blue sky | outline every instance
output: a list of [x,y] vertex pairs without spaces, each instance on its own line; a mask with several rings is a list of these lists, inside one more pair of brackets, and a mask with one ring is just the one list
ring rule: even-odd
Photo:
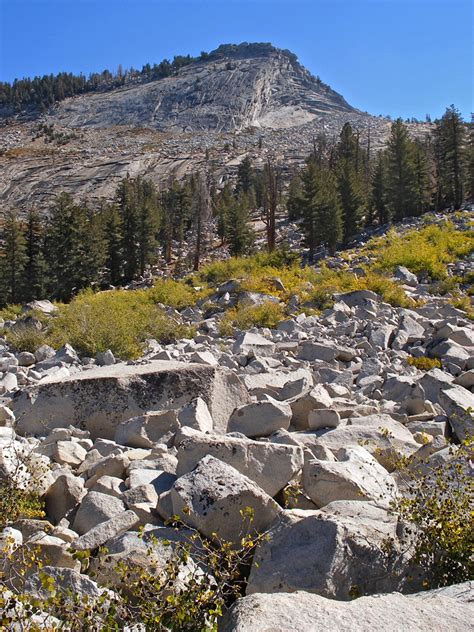
[[179,54],[198,54],[203,50],[211,50],[223,42],[264,41],[294,51],[304,65],[341,93],[354,106],[374,114],[423,118],[428,112],[433,117],[441,115],[447,105],[454,103],[467,119],[473,109],[473,0],[0,0],[0,80],[11,81],[16,77],[67,71],[88,73],[106,68],[137,67]]

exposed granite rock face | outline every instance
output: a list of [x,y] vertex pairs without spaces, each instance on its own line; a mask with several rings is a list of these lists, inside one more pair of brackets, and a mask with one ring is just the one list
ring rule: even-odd
[[57,381],[50,379],[27,391],[22,392],[13,403],[19,433],[40,435],[53,428],[79,424],[91,432],[92,436],[113,439],[116,427],[120,422],[148,411],[178,408],[200,396],[208,404],[217,431],[225,432],[228,419],[235,407],[249,401],[247,391],[238,377],[226,370],[210,366],[193,364],[184,365],[175,362],[153,361],[146,365],[119,365],[97,368]]
[[474,612],[472,581],[447,588],[419,593],[409,596],[394,593],[364,597],[348,602],[342,602],[301,591],[290,594],[255,594],[238,600],[222,622],[220,629],[224,632],[286,632],[290,629],[294,632],[314,632],[322,630],[329,632],[338,632],[343,629],[350,629],[354,632],[366,632],[370,630],[381,632],[404,632],[410,630],[421,632],[455,632],[470,627]]
[[[184,67],[174,76],[147,83],[132,81],[115,90],[87,94],[64,100],[44,115],[30,121],[13,121],[0,128],[0,200],[5,207],[26,210],[33,204],[41,210],[49,206],[56,193],[66,191],[78,199],[96,199],[113,196],[118,182],[128,175],[145,177],[158,186],[169,181],[170,176],[179,179],[205,167],[210,157],[217,183],[235,175],[239,162],[248,155],[260,167],[270,155],[278,161],[285,179],[303,164],[313,147],[313,139],[321,132],[335,141],[346,121],[359,130],[361,143],[365,146],[369,127],[371,147],[376,151],[385,143],[390,127],[389,119],[362,112],[350,106],[342,96],[311,75],[289,51],[282,51],[269,46],[249,45],[245,47],[226,47],[225,52]],[[64,144],[47,143],[37,132],[38,122],[54,125],[55,132],[68,140]],[[429,128],[426,124],[409,125],[411,135],[424,136]]]
[[355,111],[340,95],[314,77],[298,63],[294,55],[269,46],[265,48],[250,45],[240,50],[232,50],[220,57],[215,57],[186,66],[176,75],[150,83],[128,86],[110,92],[96,93],[60,102],[50,120],[71,127],[102,127],[112,125],[126,125],[147,126],[166,131],[187,132],[201,130],[240,130],[250,126],[268,128],[287,128],[307,123],[320,114],[333,110],[347,112]]

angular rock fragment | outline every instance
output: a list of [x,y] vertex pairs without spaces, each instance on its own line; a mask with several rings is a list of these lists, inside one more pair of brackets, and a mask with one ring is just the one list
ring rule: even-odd
[[[354,585],[363,595],[402,589],[406,579],[408,559],[402,547],[397,541],[397,520],[383,509],[364,501],[338,501],[326,506],[324,511],[312,511],[294,510],[285,512],[284,518],[275,525],[270,532],[268,541],[263,542],[257,549],[248,582],[246,594],[305,591],[315,593],[332,599],[350,600]],[[388,538],[393,538],[393,556],[389,565],[384,546]]]
[[228,436],[212,436],[196,434],[180,443],[178,450],[178,462],[177,475],[181,476],[191,471],[203,457],[209,454],[231,466],[260,486],[266,493],[273,497],[287,485],[301,470],[303,463],[303,452],[301,448],[293,445],[282,445],[266,442],[261,442]]
[[[171,500],[174,513],[180,516],[186,524],[197,529],[205,536],[211,538],[216,537],[237,545],[245,534],[263,532],[274,522],[281,513],[281,507],[255,483],[232,467],[209,455],[201,459],[193,471],[177,479],[171,490]],[[249,509],[252,513],[253,519],[250,524],[244,517]]]
[[289,426],[292,415],[292,411],[290,405],[268,398],[267,400],[245,405],[236,409],[232,414],[229,420],[228,427],[228,432],[239,432],[249,437],[267,436],[280,429],[287,430]]
[[114,440],[119,444],[136,448],[150,448],[159,443],[170,444],[180,425],[178,421],[177,414],[175,410],[164,411],[148,412],[143,415],[135,417],[120,423],[116,428]]

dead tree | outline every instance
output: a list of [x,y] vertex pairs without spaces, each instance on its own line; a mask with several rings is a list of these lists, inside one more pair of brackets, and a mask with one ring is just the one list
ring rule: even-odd
[[194,270],[198,272],[202,256],[206,251],[209,243],[210,223],[212,216],[212,203],[206,176],[201,171],[197,176],[195,185],[194,198],[194,207],[196,222],[196,241],[194,257]]
[[267,243],[268,252],[272,252],[275,248],[276,242],[276,216],[278,201],[278,175],[277,170],[273,162],[268,158],[264,168],[264,174],[263,183],[264,187],[263,196],[263,214],[262,219],[266,227]]

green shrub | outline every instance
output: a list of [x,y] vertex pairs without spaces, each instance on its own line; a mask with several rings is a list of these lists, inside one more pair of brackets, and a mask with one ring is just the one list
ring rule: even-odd
[[21,305],[8,305],[0,309],[0,319],[6,320],[15,320],[21,313],[21,309],[22,309]]
[[420,357],[416,357],[410,356],[407,360],[408,364],[415,367],[420,370],[428,371],[434,368],[441,368],[441,361],[437,358],[431,358],[424,356]]
[[189,285],[183,282],[176,281],[172,279],[160,279],[155,282],[152,288],[146,291],[147,296],[153,303],[160,303],[178,310],[195,304],[198,299],[203,297],[203,292],[197,292]]
[[286,267],[293,267],[299,261],[299,257],[298,253],[291,253],[284,249],[280,249],[270,253],[259,253],[255,255],[247,257],[233,257],[226,260],[214,262],[203,267],[199,273],[194,276],[196,286],[206,282],[212,285],[219,284],[233,278],[246,278],[255,273],[271,274],[272,271],[277,273]]
[[257,327],[276,328],[278,324],[284,320],[286,316],[283,308],[280,304],[269,301],[267,301],[261,305],[255,306],[250,306],[243,304],[235,308],[229,309],[221,320],[220,325],[220,333],[224,336],[231,336],[236,329],[245,331],[253,327]]
[[474,309],[472,299],[469,294],[465,296],[459,294],[452,297],[449,301],[453,306],[465,312],[467,317],[471,320],[474,320]]
[[[34,614],[41,615],[41,623],[31,629],[59,629],[74,632],[109,630],[119,630],[140,625],[145,629],[166,632],[217,632],[218,622],[227,607],[244,594],[245,578],[248,574],[255,549],[267,536],[252,529],[253,511],[248,508],[241,511],[242,523],[239,546],[215,536],[211,542],[189,527],[183,532],[183,524],[176,522],[176,538],[157,541],[153,536],[147,537],[146,555],[149,559],[146,564],[117,562],[113,567],[105,549],[98,549],[96,562],[98,566],[104,563],[113,593],[106,590],[99,596],[77,594],[63,586],[42,569],[44,562],[24,544],[13,552],[6,547],[2,556],[9,573],[14,567],[16,579],[15,585],[11,591],[0,581],[0,630],[24,629],[24,623]],[[42,590],[40,598],[32,597],[25,590],[25,579],[36,571],[39,575]],[[83,551],[73,554],[86,567],[90,561],[91,551]],[[156,544],[161,552],[164,546],[170,551],[156,561]],[[54,624],[53,616],[61,622]]]
[[377,265],[383,269],[393,272],[398,265],[405,266],[412,272],[418,275],[426,274],[433,279],[443,279],[447,276],[446,264],[469,256],[474,250],[474,236],[472,232],[456,230],[452,222],[446,222],[441,225],[432,225],[400,235],[393,230],[389,231],[384,239],[377,240],[372,250],[377,256]]
[[15,351],[20,352],[26,351],[32,353],[34,353],[46,340],[46,335],[45,331],[37,329],[33,327],[21,327],[14,330],[6,330],[5,335],[6,339],[9,344]]
[[48,343],[57,348],[66,343],[70,344],[82,355],[93,356],[97,353],[111,349],[115,356],[122,359],[134,359],[141,355],[146,339],[154,338],[163,343],[169,343],[180,337],[193,337],[193,330],[168,316],[151,302],[145,291],[141,290],[132,291],[114,290],[95,294],[90,290],[82,293],[69,304],[60,309],[59,315],[51,323],[51,330],[48,336]]
[[413,526],[411,543],[414,553],[414,560],[422,570],[426,578],[425,588],[434,588],[471,580],[474,576],[474,560],[473,555],[474,539],[472,525],[472,498],[473,486],[472,477],[469,471],[469,464],[474,446],[472,439],[468,439],[458,448],[452,445],[450,461],[431,467],[426,462],[422,462],[415,456],[399,461],[397,468],[400,479],[404,483],[405,493],[394,502],[392,509],[401,520]]
[[357,276],[348,271],[342,270],[331,270],[323,266],[320,273],[313,280],[315,288],[308,299],[313,302],[318,309],[324,309],[332,306],[334,302],[331,296],[335,293],[343,293],[352,291],[365,289],[370,290],[380,295],[384,301],[396,306],[408,307],[413,305],[413,301],[407,297],[403,289],[400,285],[384,275],[370,270],[366,272],[366,276]]

